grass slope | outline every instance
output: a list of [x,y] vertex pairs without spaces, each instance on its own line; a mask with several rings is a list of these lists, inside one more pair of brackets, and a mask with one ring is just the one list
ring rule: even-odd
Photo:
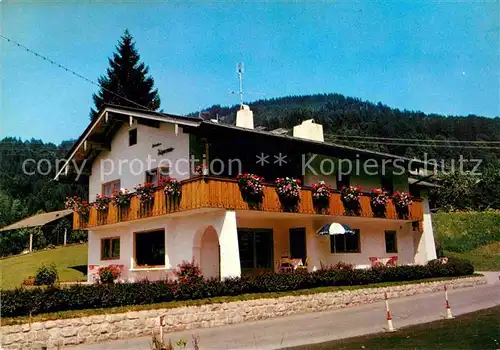
[[461,315],[452,320],[442,320],[403,328],[394,333],[376,334],[318,344],[314,344],[292,348],[298,350],[341,349],[345,350],[364,349],[499,349],[499,341],[498,322],[500,318],[500,305],[492,308]]
[[500,271],[500,242],[496,242],[475,249],[468,252],[462,253],[458,253],[449,251],[445,251],[445,255],[449,257],[454,257],[467,259],[471,261],[477,271]]
[[496,271],[500,270],[500,211],[487,211],[489,212],[439,213],[433,214],[432,218],[437,246],[440,246],[444,251],[446,256],[452,256],[465,258],[471,260],[477,271]]
[[2,289],[11,289],[20,286],[23,280],[30,276],[34,276],[38,267],[43,263],[52,263],[56,264],[61,282],[68,281],[81,281],[86,280],[85,274],[81,271],[86,271],[87,259],[87,244],[81,244],[64,247],[58,247],[54,249],[39,251],[29,254],[21,255],[10,257],[0,260],[0,284]]

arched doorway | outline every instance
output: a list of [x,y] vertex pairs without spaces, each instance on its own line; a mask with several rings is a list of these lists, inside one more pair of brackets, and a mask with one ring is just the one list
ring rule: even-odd
[[207,278],[220,278],[220,255],[219,242],[217,233],[214,228],[210,226],[202,233],[200,249],[200,268],[204,277]]

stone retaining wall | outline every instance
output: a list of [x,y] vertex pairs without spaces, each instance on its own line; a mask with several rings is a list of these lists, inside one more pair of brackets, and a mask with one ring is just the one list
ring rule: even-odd
[[450,289],[470,287],[486,283],[485,277],[471,277],[451,280],[377,288],[370,288],[297,296],[219,303],[170,309],[158,309],[115,314],[93,316],[0,327],[3,350],[24,349],[56,349],[60,346],[97,342],[150,335],[153,329],[158,323],[159,316],[165,315],[165,332],[197,328],[212,327],[302,313],[329,310],[376,302],[384,299],[384,292],[388,293],[389,299],[442,290],[445,283]]

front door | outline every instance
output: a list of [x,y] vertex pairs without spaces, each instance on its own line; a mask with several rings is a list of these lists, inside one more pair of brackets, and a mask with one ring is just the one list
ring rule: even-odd
[[307,256],[306,243],[306,232],[305,228],[293,228],[289,230],[290,254],[291,258],[301,258],[305,262]]

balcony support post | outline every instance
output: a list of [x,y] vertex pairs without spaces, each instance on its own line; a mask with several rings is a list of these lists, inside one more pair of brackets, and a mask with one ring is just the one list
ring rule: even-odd
[[220,273],[221,279],[233,277],[241,277],[241,268],[238,243],[238,239],[236,217],[235,211],[226,211],[222,220],[220,227],[218,231],[219,235],[220,255]]

